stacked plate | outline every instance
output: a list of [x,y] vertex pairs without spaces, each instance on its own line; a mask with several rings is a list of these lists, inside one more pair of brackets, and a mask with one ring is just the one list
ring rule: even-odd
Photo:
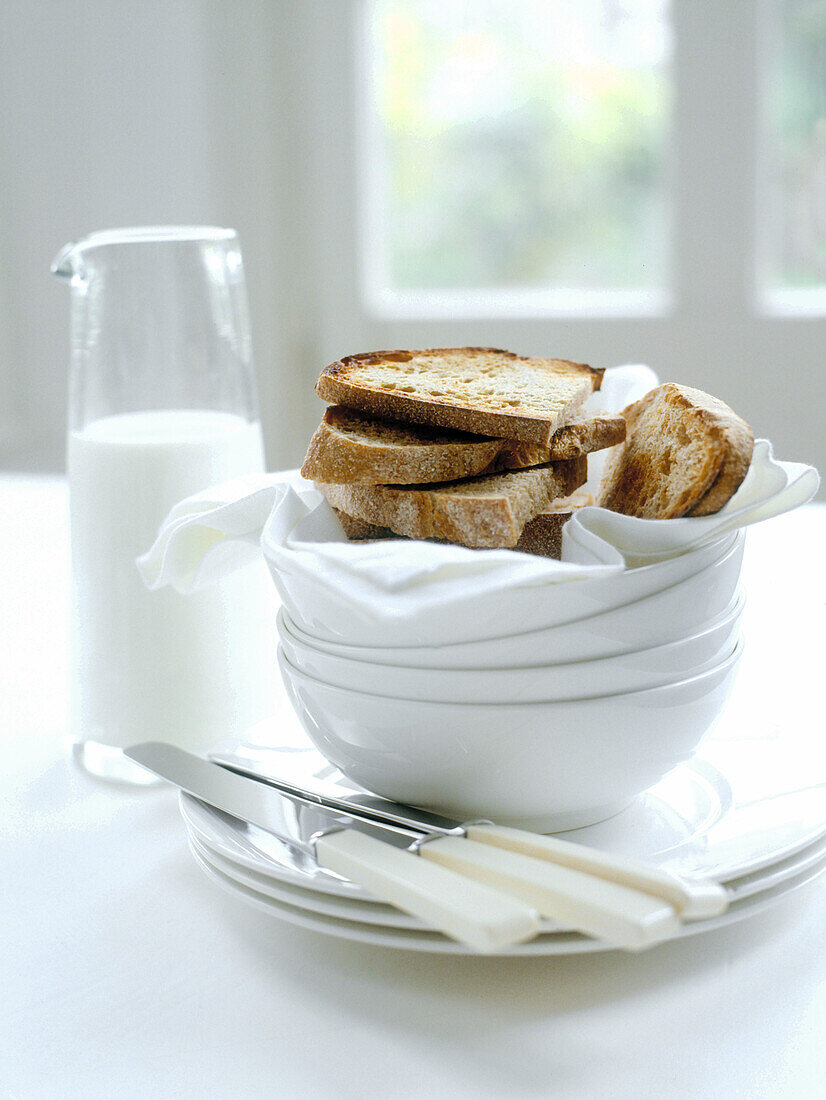
[[[826,870],[826,788],[812,785],[805,755],[797,755],[797,771],[790,774],[788,746],[764,733],[730,742],[723,737],[708,739],[700,756],[681,766],[614,819],[567,835],[572,839],[618,854],[640,858],[677,873],[712,877],[727,884],[732,904],[724,916],[683,926],[681,936],[707,930],[753,915]],[[184,795],[182,809],[195,859],[216,883],[251,905],[288,922],[348,939],[418,951],[464,953],[468,950],[411,917],[377,901],[356,885],[324,870],[294,847]],[[281,749],[244,746],[236,754],[248,768],[271,774],[299,769],[330,781],[332,768],[312,747],[295,742]],[[606,945],[545,922],[541,935],[529,943],[510,948],[503,954],[540,955],[604,950]],[[297,840],[304,840],[321,825],[315,808],[297,810],[290,827]]]
[[740,653],[739,629],[743,600],[738,588],[744,538],[742,532],[671,560],[601,579],[513,589],[498,607],[493,596],[473,617],[434,613],[426,623],[388,625],[377,613],[374,644],[365,644],[368,625],[330,604],[323,622],[315,607],[304,616],[300,602],[287,598],[279,618],[281,672],[292,702],[313,744],[353,782],[375,793],[458,818],[486,817],[542,831],[582,827],[611,816],[689,757],[724,705]]

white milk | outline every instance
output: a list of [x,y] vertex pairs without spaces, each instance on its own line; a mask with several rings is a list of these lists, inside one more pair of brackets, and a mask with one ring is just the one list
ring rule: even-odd
[[151,592],[144,587],[134,559],[148,549],[169,509],[185,496],[231,477],[264,470],[261,426],[229,413],[182,409],[105,417],[70,435],[68,449],[72,542],[74,679],[72,726],[75,740],[122,747],[146,739],[167,740],[199,750],[242,731],[269,713],[275,654],[274,597],[263,567],[245,569],[200,593],[184,596],[169,589]]

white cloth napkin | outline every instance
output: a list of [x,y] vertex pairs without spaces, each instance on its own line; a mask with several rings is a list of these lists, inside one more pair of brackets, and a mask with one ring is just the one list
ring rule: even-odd
[[[724,509],[712,516],[660,521],[642,520],[590,506],[578,511],[564,529],[562,562],[504,550],[473,550],[454,545],[410,540],[348,542],[332,509],[320,494],[294,472],[238,478],[189,497],[170,511],[153,546],[137,562],[146,585],[154,589],[168,584],[184,594],[204,587],[264,554],[276,581],[297,580],[328,591],[337,600],[367,610],[378,605],[402,616],[424,612],[436,603],[461,602],[497,590],[586,580],[674,556],[754,523],[804,504],[816,494],[820,481],[813,467],[774,460],[768,440],[758,440],[748,476]],[[607,370],[602,391],[591,404],[615,413],[656,385],[656,375],[647,367],[625,366]],[[598,481],[598,471],[591,469],[590,485]]]
[[597,562],[635,567],[676,556],[736,530],[801,506],[813,498],[819,487],[819,475],[813,467],[801,463],[780,462],[774,458],[769,440],[756,440],[750,468],[740,488],[720,511],[709,516],[664,520],[649,520],[621,515],[599,507],[586,507],[576,512],[563,529],[563,560],[585,564]]

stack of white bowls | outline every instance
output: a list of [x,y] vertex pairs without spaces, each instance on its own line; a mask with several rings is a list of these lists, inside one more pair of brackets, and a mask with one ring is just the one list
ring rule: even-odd
[[738,587],[745,535],[740,532],[676,558],[594,580],[527,586],[485,596],[468,616],[447,605],[414,622],[395,622],[377,611],[374,618],[307,586],[294,586],[280,575],[283,604],[279,619],[281,671],[292,701],[311,739],[327,758],[352,780],[372,792],[464,820],[481,816],[542,831],[578,828],[614,814],[691,754],[724,705],[741,650],[740,621],[744,599]]

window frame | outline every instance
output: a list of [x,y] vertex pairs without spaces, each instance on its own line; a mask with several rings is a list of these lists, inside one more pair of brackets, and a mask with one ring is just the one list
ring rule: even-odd
[[[672,308],[672,294],[669,286],[642,288],[600,287],[571,288],[565,287],[516,288],[511,286],[460,289],[422,288],[399,290],[389,288],[383,272],[383,255],[376,245],[380,229],[378,213],[382,205],[382,180],[376,166],[381,164],[375,112],[372,105],[369,87],[374,65],[371,55],[371,0],[362,0],[357,5],[354,22],[354,144],[357,151],[357,172],[359,251],[364,260],[361,282],[361,292],[365,310],[379,319],[396,320],[415,318],[434,320],[448,317],[475,320],[482,318],[558,318],[573,317],[662,316]],[[666,189],[670,195],[674,151],[668,135],[664,152]],[[666,241],[666,271],[670,270],[669,241]],[[670,230],[673,211],[668,211],[665,224]]]

